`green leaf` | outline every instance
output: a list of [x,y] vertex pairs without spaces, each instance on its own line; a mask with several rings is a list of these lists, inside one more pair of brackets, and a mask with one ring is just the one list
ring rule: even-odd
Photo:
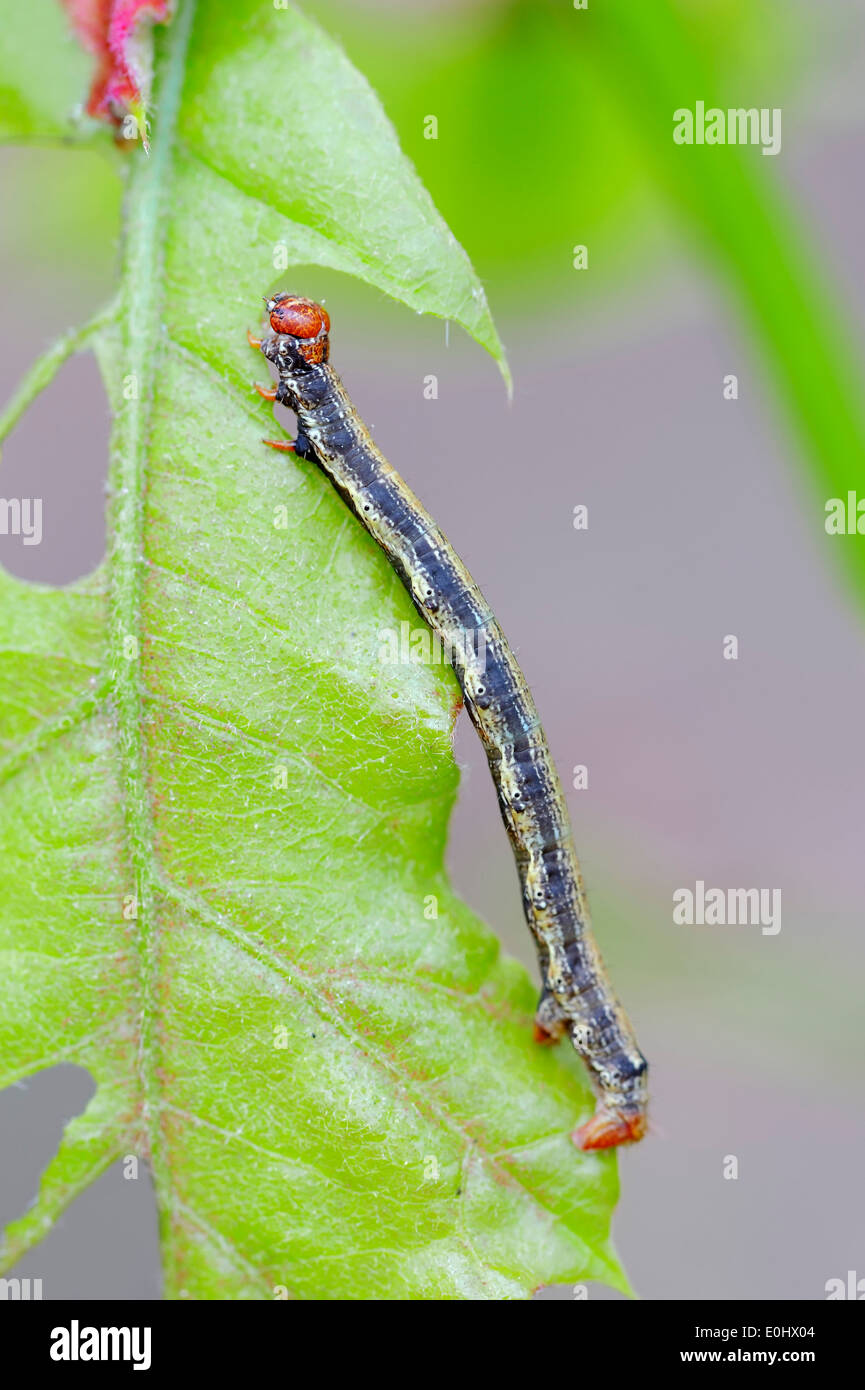
[[[537,1049],[530,1039],[535,993],[527,976],[449,890],[442,865],[448,820],[458,781],[450,744],[456,684],[436,667],[380,665],[378,632],[417,618],[399,579],[315,468],[261,448],[270,417],[248,388],[255,366],[243,336],[273,278],[273,245],[284,244],[290,265],[313,263],[348,270],[414,308],[454,318],[503,360],[478,281],[403,157],[373,95],[336,46],[305,18],[249,0],[181,6],[172,28],[158,35],[152,155],[132,151],[119,307],[57,350],[51,366],[89,341],[97,352],[114,409],[110,554],[96,576],[63,592],[0,581],[4,715],[1,1042],[6,1084],[60,1060],[86,1066],[98,1084],[91,1104],[67,1129],[34,1206],[7,1231],[6,1268],[37,1241],[72,1197],[121,1153],[148,1156],[159,1205],[167,1296],[177,1298],[513,1298],[549,1281],[597,1279],[628,1289],[608,1238],[617,1185],[614,1155],[578,1153],[568,1133],[593,1107],[581,1067],[571,1049]],[[37,366],[6,416],[10,427],[49,374]]]

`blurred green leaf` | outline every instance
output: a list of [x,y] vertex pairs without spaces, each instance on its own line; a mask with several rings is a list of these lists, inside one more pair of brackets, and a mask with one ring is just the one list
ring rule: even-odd
[[[622,103],[658,181],[691,230],[698,249],[709,256],[762,347],[779,392],[798,431],[811,472],[810,504],[815,532],[822,533],[826,497],[845,496],[848,488],[865,497],[865,415],[862,408],[863,371],[860,355],[844,325],[834,290],[823,275],[820,256],[804,235],[796,209],[785,197],[773,166],[783,155],[767,158],[751,146],[683,146],[672,143],[672,112],[702,100],[709,106],[777,106],[772,89],[748,89],[747,96],[720,73],[712,45],[700,34],[699,23],[682,0],[667,0],[650,8],[621,5],[595,8],[594,51],[610,80],[620,83]],[[856,585],[860,601],[865,600],[865,549],[841,538],[833,551]]]
[[[625,0],[609,0],[582,13],[560,0],[503,0],[418,13],[406,10],[382,12],[376,7],[339,0],[318,0],[317,9],[376,88],[438,206],[471,251],[482,275],[504,302],[538,289],[576,300],[625,278],[640,282],[646,265],[669,253],[669,218],[640,138],[636,138],[622,80],[599,61],[593,40],[599,8],[616,11]],[[769,53],[774,65],[789,61],[764,0],[700,0],[693,17],[702,42],[710,46],[727,69],[763,81]],[[571,274],[572,246],[579,241],[592,247],[592,275],[581,280]],[[426,120],[431,114],[438,120],[433,140]],[[530,314],[547,307],[528,301]]]
[[0,0],[0,141],[69,137],[73,134],[72,113],[83,101],[93,63],[71,35],[67,21],[57,0]]
[[[119,311],[90,330],[115,413],[110,557],[92,579],[59,593],[0,578],[4,675],[2,1054],[7,1084],[62,1059],[87,1067],[98,1083],[91,1105],[68,1126],[33,1207],[8,1230],[6,1266],[43,1236],[60,1210],[120,1153],[148,1155],[159,1201],[167,1296],[201,1298],[396,1298],[512,1298],[548,1281],[596,1279],[627,1288],[608,1238],[617,1189],[615,1156],[576,1152],[568,1132],[593,1106],[577,1056],[533,1046],[531,981],[451,893],[442,870],[446,827],[458,780],[450,744],[455,688],[450,671],[379,664],[380,630],[414,618],[409,595],[315,467],[261,448],[273,421],[248,384],[257,367],[243,336],[267,289],[299,278],[273,275],[275,247],[290,268],[309,263],[345,269],[419,310],[452,317],[503,360],[477,278],[410,168],[367,84],[312,22],[253,0],[186,1],[171,29],[159,36],[153,153],[132,152]],[[37,365],[6,418],[12,424],[48,374]],[[84,342],[70,337],[50,365]],[[315,102],[273,97],[313,91]]]
[[125,157],[112,148],[109,134],[104,144],[95,141],[71,150],[59,144],[6,148],[2,153],[4,216],[0,225],[0,253],[6,261],[6,275],[14,265],[20,280],[31,275],[61,277],[67,268],[76,293],[84,279],[109,282],[115,277],[116,245],[119,231]]
[[332,27],[382,96],[404,144],[447,219],[472,250],[482,275],[505,301],[543,283],[561,285],[561,271],[570,269],[574,242],[605,243],[605,260],[617,261],[616,245],[633,212],[639,207],[643,230],[652,214],[651,191],[615,101],[543,2],[476,5],[427,15],[395,13],[385,22],[370,24],[370,11],[340,4],[324,7]]
[[[809,468],[807,504],[815,533],[823,538],[824,503],[852,490],[865,499],[865,423],[861,353],[844,320],[838,288],[825,272],[822,250],[810,240],[800,209],[783,188],[784,153],[769,159],[753,147],[674,146],[673,112],[701,100],[708,106],[783,107],[791,69],[804,61],[796,17],[778,0],[605,0],[579,12],[562,0],[513,0],[427,16],[395,14],[376,26],[354,6],[323,4],[329,22],[377,87],[427,185],[500,301],[525,314],[582,311],[591,294],[657,281],[664,260],[681,253],[683,233],[691,253],[709,263],[765,357]],[[827,552],[846,568],[861,601],[865,601],[865,548],[852,537],[839,537]],[[571,247],[579,242],[590,246],[590,275],[571,272]],[[424,117],[438,117],[438,140],[424,139]]]

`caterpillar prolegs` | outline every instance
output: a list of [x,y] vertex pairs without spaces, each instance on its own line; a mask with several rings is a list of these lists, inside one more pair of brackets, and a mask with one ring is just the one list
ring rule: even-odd
[[316,462],[385,554],[407,588],[418,611],[448,651],[470,716],[483,743],[521,882],[525,915],[537,946],[544,984],[534,1026],[537,1041],[553,1042],[567,1032],[589,1071],[598,1100],[594,1115],[571,1136],[579,1149],[601,1149],[642,1138],[647,1126],[647,1065],[626,1015],[616,999],[595,942],[562,788],[527,683],[483,595],[436,523],[377,448],[329,361],[329,316],[313,301],[283,293],[265,301],[273,334],[248,340],[277,368],[277,386],[257,389],[263,397],[287,405],[298,417],[296,441],[264,441]]

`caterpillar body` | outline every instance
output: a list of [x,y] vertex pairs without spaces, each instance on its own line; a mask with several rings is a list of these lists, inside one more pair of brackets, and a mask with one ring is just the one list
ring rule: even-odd
[[298,420],[297,440],[264,441],[315,462],[386,555],[407,588],[416,607],[449,653],[470,717],[482,740],[521,882],[525,918],[537,945],[543,985],[534,1028],[537,1041],[552,1042],[567,1033],[588,1069],[597,1098],[595,1113],[571,1135],[579,1149],[600,1149],[641,1139],[647,1127],[647,1065],[628,1019],[613,992],[592,933],[588,907],[563,793],[528,685],[482,593],[434,520],[377,448],[329,361],[330,318],[321,306],[298,296],[279,294],[265,301],[273,334],[249,340],[277,369],[277,385],[259,393],[292,409]]

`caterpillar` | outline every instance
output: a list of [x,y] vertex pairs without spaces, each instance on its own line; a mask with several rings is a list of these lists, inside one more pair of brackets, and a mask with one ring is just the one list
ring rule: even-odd
[[382,550],[406,587],[418,611],[448,652],[470,717],[483,743],[520,878],[525,916],[536,943],[543,984],[535,1019],[535,1040],[549,1044],[567,1034],[586,1066],[598,1101],[593,1116],[570,1136],[581,1150],[602,1149],[642,1139],[647,1127],[647,1066],[625,1012],[615,997],[592,932],[587,901],[562,788],[526,681],[498,623],[478,587],[431,516],[377,448],[329,360],[330,320],[325,308],[308,299],[281,292],[264,300],[272,334],[248,339],[277,368],[276,386],[255,388],[264,399],[285,405],[298,417],[297,439],[262,441],[316,463]]

